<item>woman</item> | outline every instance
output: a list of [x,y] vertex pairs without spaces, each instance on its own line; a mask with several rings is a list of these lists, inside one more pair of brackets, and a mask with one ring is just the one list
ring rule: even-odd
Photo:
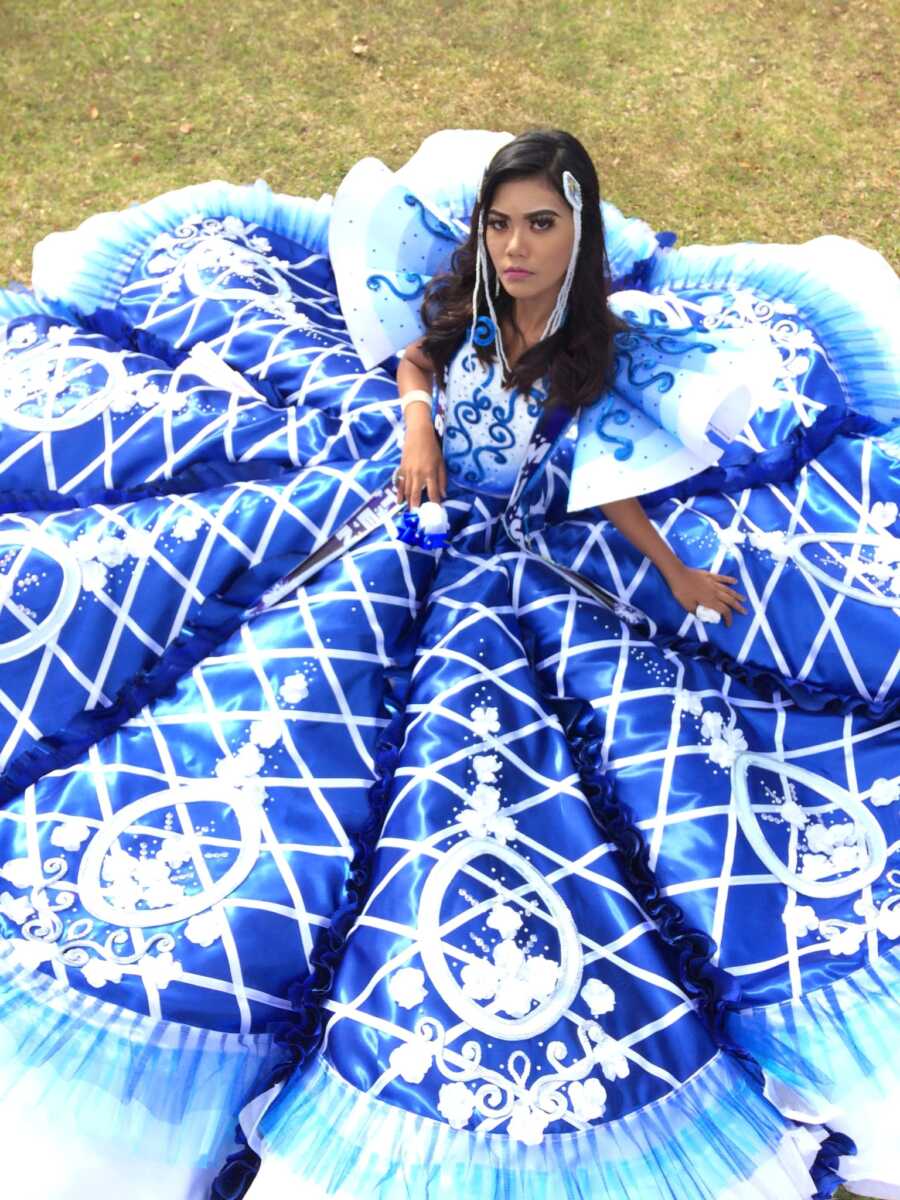
[[[884,660],[894,617],[896,438],[870,414],[890,411],[888,340],[868,303],[897,285],[876,255],[847,246],[659,252],[656,237],[606,206],[616,321],[607,318],[595,175],[574,140],[554,133],[501,142],[472,215],[487,142],[475,135],[439,135],[396,175],[368,159],[349,172],[332,209],[254,189],[194,188],[53,238],[36,256],[37,300],[6,298],[4,472],[11,605],[19,616],[0,685],[27,720],[6,731],[0,907],[10,936],[4,958],[3,1118],[41,1196],[78,1197],[128,1178],[131,1196],[229,1196],[418,1197],[432,1194],[806,1198],[835,1191],[840,1175],[889,1195],[899,1176],[886,1120],[898,1087],[892,1059],[897,817],[895,668]],[[767,373],[740,437],[720,404],[761,361]],[[445,504],[384,528],[399,459],[401,497]],[[434,378],[443,384],[445,480],[426,402]],[[241,1124],[250,1143],[217,1175],[233,1121],[249,1093]],[[449,278],[439,270],[470,217],[473,230]],[[413,341],[397,379],[373,366]],[[37,1115],[64,1150],[56,1169]],[[414,324],[429,276],[424,338]],[[92,1179],[68,1169],[91,1154]],[[277,583],[301,559],[293,588]]]
[[[443,379],[483,306],[482,287],[496,296],[501,319],[498,334],[501,362],[516,369],[505,374],[504,383],[523,395],[549,373],[548,402],[576,409],[595,403],[612,371],[614,319],[607,306],[609,283],[596,170],[583,147],[572,135],[559,131],[523,135],[500,149],[489,166],[472,219],[472,234],[454,260],[455,275],[433,281],[425,303],[426,339],[408,347],[396,374],[407,428],[397,494],[415,508],[424,490],[433,502],[444,498],[447,468],[429,411],[436,373]],[[648,521],[640,504],[632,499],[601,505],[604,514],[631,544],[659,568],[677,601],[690,613],[702,606],[731,622],[732,609],[742,613],[741,598],[730,586],[736,579],[685,567]],[[565,173],[580,183],[580,230],[576,246],[575,221],[563,191]],[[467,434],[451,422],[448,432],[450,463],[458,474],[461,468],[454,440],[466,440]],[[488,456],[506,468],[507,488],[512,480],[512,460],[505,450],[488,444]],[[562,290],[565,294],[566,319],[548,337],[548,329]],[[476,260],[481,243],[487,248],[484,279],[476,287]],[[477,352],[482,363],[496,360],[483,344]]]

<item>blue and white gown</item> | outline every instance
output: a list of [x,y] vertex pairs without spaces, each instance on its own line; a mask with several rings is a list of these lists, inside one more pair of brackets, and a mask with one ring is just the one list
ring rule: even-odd
[[[584,427],[509,392],[463,346],[451,367],[442,414],[450,481],[447,538],[424,538],[390,512],[402,425],[391,368],[368,365],[415,336],[416,297],[462,232],[493,136],[439,134],[396,177],[370,161],[330,203],[210,183],[50,237],[35,254],[34,294],[0,294],[0,762],[0,1142],[20,1200],[83,1200],[103,1189],[132,1197],[416,1200],[447,1195],[594,1200],[801,1200],[832,1194],[842,1176],[863,1194],[900,1197],[896,1136],[900,839],[900,567],[895,276],[873,251],[830,237],[799,247],[669,248],[644,225],[605,208],[617,306],[632,324],[588,446],[613,456],[623,443],[614,405],[668,375],[684,406],[703,389],[684,349],[706,356],[706,377],[733,375],[739,333],[771,352],[757,411],[710,467],[644,497],[648,513],[685,562],[738,575],[751,612],[727,628],[684,614],[654,571],[594,510],[568,511]],[[338,533],[345,548],[291,588],[278,583]]]

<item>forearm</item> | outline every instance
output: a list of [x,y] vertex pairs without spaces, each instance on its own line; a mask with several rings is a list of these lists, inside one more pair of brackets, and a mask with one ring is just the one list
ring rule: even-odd
[[422,391],[431,396],[433,387],[433,371],[427,369],[407,356],[400,359],[397,374],[397,380],[398,392],[401,397],[411,392]]
[[631,498],[600,506],[604,515],[627,540],[656,566],[668,583],[684,569],[684,564],[663,539],[648,518],[639,500]]

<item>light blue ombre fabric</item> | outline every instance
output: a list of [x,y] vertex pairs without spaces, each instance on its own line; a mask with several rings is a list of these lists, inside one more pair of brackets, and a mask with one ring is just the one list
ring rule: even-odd
[[[803,247],[665,248],[671,240],[607,207],[610,256],[637,343],[617,366],[634,389],[680,360],[707,379],[759,377],[761,403],[712,467],[646,496],[648,514],[686,563],[737,575],[750,612],[727,628],[681,612],[659,576],[593,508],[569,511],[578,429],[564,409],[509,393],[463,346],[453,363],[445,395],[447,544],[437,550],[400,540],[390,502],[403,425],[391,366],[366,367],[360,328],[393,344],[416,310],[413,294],[463,234],[484,164],[505,135],[442,133],[397,173],[365,163],[332,205],[217,183],[183,190],[53,237],[37,252],[36,295],[0,293],[0,1112],[5,1170],[28,1181],[17,1199],[237,1200],[421,1200],[458,1194],[489,1200],[805,1200],[832,1195],[840,1173],[887,1194],[900,1187],[895,1141],[900,802],[898,441],[890,269],[871,251],[826,238]],[[304,586],[273,592],[282,576],[322,551]],[[696,397],[686,370],[678,404]]]

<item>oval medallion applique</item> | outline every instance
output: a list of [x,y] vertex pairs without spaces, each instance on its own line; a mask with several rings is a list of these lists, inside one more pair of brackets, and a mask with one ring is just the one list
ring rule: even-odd
[[[14,661],[49,643],[60,630],[76,605],[82,587],[82,577],[78,562],[68,545],[38,529],[0,531],[0,630],[0,662]],[[10,628],[24,631],[11,637],[4,631]],[[49,603],[45,603],[44,591],[52,592]],[[13,555],[11,562],[3,563],[8,553]],[[48,559],[53,576],[47,576]]]
[[[249,875],[258,858],[261,844],[261,821],[258,803],[237,789],[229,788],[216,780],[199,780],[151,794],[120,809],[94,836],[83,856],[78,875],[78,889],[82,906],[90,915],[111,925],[145,928],[183,921],[213,907],[233,892]],[[214,877],[186,810],[197,804],[230,808],[238,825],[238,839],[216,839],[236,852],[223,874]],[[161,843],[153,856],[139,850],[137,856],[121,846],[119,841],[127,836],[139,842],[157,840]],[[155,826],[146,819],[175,810],[180,817],[182,833],[167,825]],[[200,885],[189,891],[192,882]]]
[[24,432],[49,433],[73,429],[84,424],[109,408],[118,392],[127,387],[128,374],[121,358],[99,347],[84,343],[73,347],[64,342],[36,347],[28,353],[27,361],[16,362],[17,376],[0,389],[3,423]]
[[[445,1003],[473,1028],[504,1041],[526,1040],[548,1030],[563,1016],[579,992],[584,960],[574,919],[559,894],[524,857],[495,839],[468,837],[451,848],[432,869],[423,887],[418,914],[419,947],[425,969]],[[547,957],[538,945],[546,939],[557,947],[556,957]],[[458,909],[457,895],[464,900],[462,911],[444,913],[446,900]],[[490,865],[475,866],[478,859],[487,860],[504,875],[501,882]],[[456,944],[448,939],[453,932],[459,934]],[[480,891],[477,899],[467,889]]]
[[[859,799],[843,787],[806,769],[761,753],[747,752],[738,756],[732,769],[732,794],[738,820],[747,839],[759,859],[779,881],[800,894],[818,898],[832,898],[852,894],[869,885],[883,873],[887,859],[887,846],[884,834],[875,816]],[[774,792],[770,802],[754,804],[750,794],[749,773],[754,768],[776,775],[787,786],[781,803]],[[776,852],[763,831],[757,811],[789,825],[789,857],[797,859],[795,868]],[[795,784],[815,794],[823,803],[804,806],[797,801]],[[850,821],[823,821],[824,817],[839,815],[849,816]]]
[[[848,597],[873,606],[900,609],[900,539],[886,534],[871,534],[855,532],[837,532],[794,535],[786,540],[786,549],[800,569],[817,580],[821,584]],[[830,545],[845,545],[862,549],[871,548],[872,554],[868,557],[853,553],[842,555],[829,550]],[[808,546],[822,546],[824,566],[803,552]]]

